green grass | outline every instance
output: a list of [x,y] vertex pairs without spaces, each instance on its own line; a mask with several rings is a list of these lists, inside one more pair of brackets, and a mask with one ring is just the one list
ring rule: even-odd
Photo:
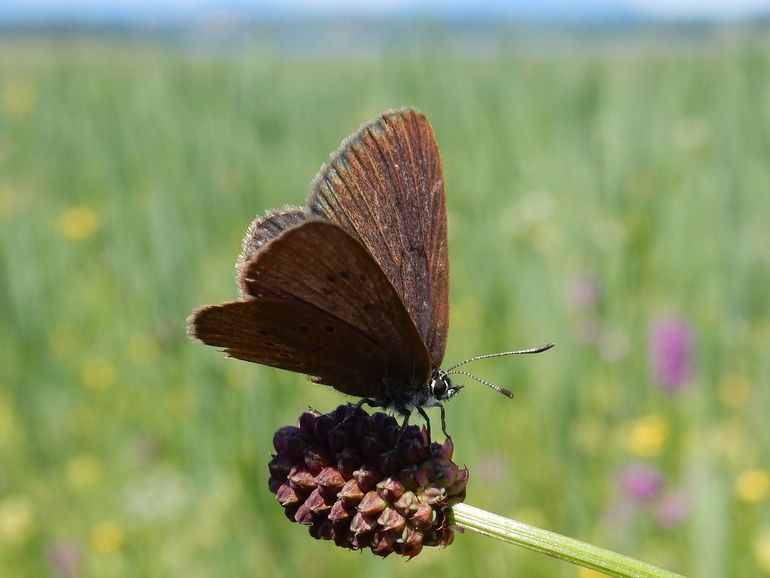
[[[273,430],[291,423],[307,405],[329,411],[345,398],[295,375],[227,359],[185,337],[185,317],[197,306],[234,298],[234,263],[242,233],[254,215],[286,203],[301,204],[317,169],[344,136],[386,108],[412,104],[429,114],[442,149],[449,212],[452,313],[447,361],[554,340],[559,347],[541,356],[480,362],[473,371],[516,391],[512,403],[472,382],[447,408],[458,461],[471,469],[468,503],[701,578],[759,574],[764,543],[765,571],[770,572],[770,489],[762,489],[770,468],[770,360],[770,53],[740,38],[732,51],[707,50],[694,54],[643,51],[623,56],[525,56],[508,53],[477,59],[435,49],[399,57],[335,59],[290,58],[264,51],[200,54],[137,44],[32,41],[0,44],[0,538],[0,576],[48,576],[52,547],[73,546],[84,576],[295,576],[313,569],[313,576],[406,576],[421,572],[446,576],[578,576],[567,564],[467,533],[446,550],[428,550],[410,563],[343,551],[309,538],[304,528],[287,522],[266,485]],[[674,397],[657,388],[647,366],[647,324],[666,311],[689,318],[696,331],[696,375],[687,391]],[[635,507],[617,489],[617,470],[638,460],[663,470],[666,488],[686,493],[691,508],[683,523],[667,530],[655,524],[655,503]],[[594,311],[575,312],[564,297],[576,274],[593,274],[603,295]],[[586,320],[603,328],[598,346],[578,337]]]

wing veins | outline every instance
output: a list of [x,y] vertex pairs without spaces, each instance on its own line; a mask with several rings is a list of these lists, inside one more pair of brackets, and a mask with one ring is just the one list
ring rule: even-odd
[[[368,201],[364,195],[359,195],[360,199],[363,203],[363,205],[361,205],[357,198],[356,203],[360,206],[366,206],[365,207],[370,216],[370,221],[376,225],[382,244],[386,249],[392,263],[394,264],[398,262],[397,256],[390,245],[386,240],[387,236],[383,230],[380,221],[375,216],[375,214]],[[350,151],[356,158],[362,169],[366,166],[355,147],[351,147]],[[350,190],[347,183],[339,172],[338,173],[343,183]]]

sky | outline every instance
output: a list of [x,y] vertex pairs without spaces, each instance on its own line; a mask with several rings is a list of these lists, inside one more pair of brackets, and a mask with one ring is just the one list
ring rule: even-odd
[[770,0],[469,0],[214,0],[0,0],[0,18],[29,15],[44,18],[48,15],[64,15],[74,18],[114,14],[140,17],[144,14],[199,14],[225,7],[251,13],[284,11],[289,7],[294,12],[332,13],[336,11],[359,12],[379,14],[397,14],[416,9],[424,12],[440,14],[447,10],[471,14],[475,12],[513,11],[516,15],[532,13],[569,14],[616,14],[625,11],[641,15],[667,19],[690,18],[707,18],[724,19],[742,18],[761,13],[770,14]]
[[694,17],[742,17],[770,10],[770,0],[625,0],[624,4],[641,12],[664,17],[679,16]]
[[[607,5],[615,5],[626,8],[630,8],[644,14],[666,17],[676,16],[691,17],[739,17],[762,11],[770,10],[770,0],[617,0],[603,3]],[[401,7],[407,7],[416,3],[438,7],[448,4],[457,3],[450,0],[422,0],[418,2],[414,0],[370,0],[367,4],[387,9]],[[328,9],[335,9],[361,6],[362,1],[358,0],[294,0],[293,4],[316,8],[322,6]],[[575,8],[581,4],[590,4],[590,2],[571,1],[567,0],[557,4],[570,5]],[[166,0],[170,2],[193,2],[197,0]],[[279,4],[286,3],[278,0],[267,4]],[[48,0],[52,1],[66,1],[64,0]],[[473,2],[463,2],[468,5]],[[539,0],[532,0],[533,4]],[[484,4],[483,1],[476,4]]]

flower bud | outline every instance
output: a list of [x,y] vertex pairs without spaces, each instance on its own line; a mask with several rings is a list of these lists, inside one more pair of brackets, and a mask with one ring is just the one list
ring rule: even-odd
[[392,416],[379,412],[370,416],[360,408],[346,404],[325,415],[311,409],[302,413],[296,427],[282,427],[274,434],[273,443],[276,452],[268,464],[270,474],[269,487],[290,520],[308,526],[311,537],[332,541],[338,546],[350,549],[369,548],[376,555],[384,557],[394,553],[410,558],[416,556],[427,546],[447,546],[454,538],[447,517],[449,506],[463,500],[469,476],[467,469],[459,467],[451,461],[454,448],[450,438],[442,444],[429,442],[426,430],[413,425],[402,429]]

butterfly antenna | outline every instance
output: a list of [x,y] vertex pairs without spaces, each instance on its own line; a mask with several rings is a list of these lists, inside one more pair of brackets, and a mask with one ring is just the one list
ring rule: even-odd
[[468,363],[484,359],[500,357],[512,355],[533,354],[542,353],[552,348],[556,345],[552,343],[548,343],[537,347],[521,350],[481,355],[473,357],[455,364],[446,370],[448,374],[457,368]]
[[500,393],[511,399],[514,397],[513,393],[506,389],[498,385],[491,382],[478,377],[470,373],[465,371],[460,370],[456,371],[447,372],[447,374],[460,374],[471,378],[478,382],[483,384]]

